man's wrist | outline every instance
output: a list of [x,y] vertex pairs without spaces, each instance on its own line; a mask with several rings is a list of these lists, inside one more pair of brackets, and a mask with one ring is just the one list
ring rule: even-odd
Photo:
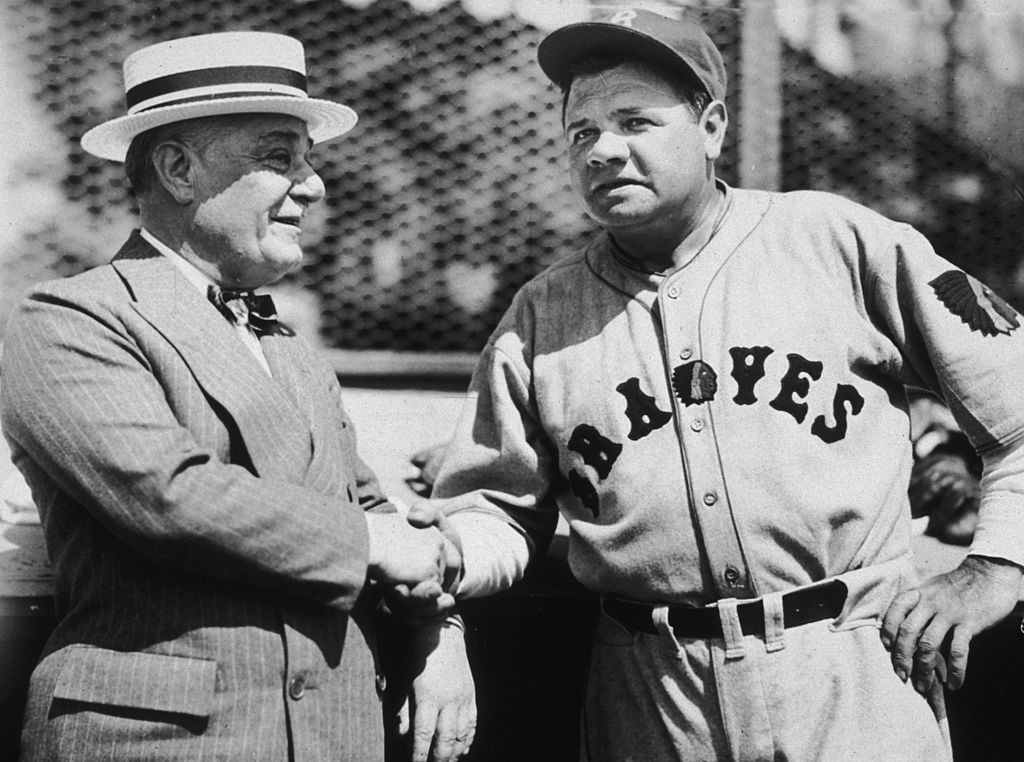
[[1014,581],[1018,583],[1024,578],[1024,566],[1008,559],[971,553],[964,560],[963,564],[974,568],[985,574],[1004,578],[1008,581]]

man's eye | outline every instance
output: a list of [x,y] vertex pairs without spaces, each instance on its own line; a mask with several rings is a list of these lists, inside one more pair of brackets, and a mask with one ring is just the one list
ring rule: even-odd
[[283,151],[278,151],[267,155],[265,158],[265,162],[274,169],[280,171],[286,171],[291,168],[292,161],[292,157],[290,153]]
[[624,124],[626,128],[634,131],[642,129],[651,125],[652,123],[649,119],[640,117],[633,117],[626,120]]
[[578,144],[592,137],[597,131],[589,127],[575,132],[571,135],[571,144]]

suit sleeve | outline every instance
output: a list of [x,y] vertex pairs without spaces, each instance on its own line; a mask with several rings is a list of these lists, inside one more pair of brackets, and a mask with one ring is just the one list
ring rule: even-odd
[[[91,311],[53,294],[38,292],[27,300],[12,321],[3,354],[2,412],[5,436],[45,477],[32,485],[44,519],[53,502],[71,499],[120,541],[157,564],[211,578],[234,581],[280,593],[302,596],[345,611],[352,607],[365,581],[368,547],[365,519],[359,503],[292,484],[258,477],[244,467],[227,463],[197,442],[191,431],[179,423],[149,362],[116,318],[99,309]],[[376,483],[364,476],[368,496]]]
[[869,263],[869,297],[904,356],[903,378],[906,383],[928,387],[942,395],[957,421],[985,463],[978,528],[970,553],[1004,559],[1024,566],[1024,354],[1024,331],[1019,314],[988,287],[937,255],[925,238],[908,226],[895,225],[886,232],[888,243],[867,240],[866,251],[886,252]]

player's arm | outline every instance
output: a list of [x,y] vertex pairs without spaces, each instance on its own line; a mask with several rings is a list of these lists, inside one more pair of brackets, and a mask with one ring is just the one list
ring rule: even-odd
[[894,670],[923,692],[930,690],[936,671],[955,689],[964,680],[971,637],[1009,615],[1019,597],[1024,560],[1024,387],[1018,382],[1024,372],[1024,330],[1015,311],[983,284],[936,255],[923,237],[903,225],[896,236],[897,242],[874,284],[875,304],[905,357],[904,370],[908,383],[928,386],[941,395],[984,462],[977,531],[968,556],[956,570],[930,579],[896,598],[885,615],[881,631],[883,642],[891,649]]
[[524,344],[516,328],[500,326],[494,338],[482,354],[454,436],[448,449],[430,502],[446,514],[448,529],[459,535],[464,561],[457,597],[475,597],[506,589],[522,577],[531,556],[547,547],[557,523],[557,508],[552,497],[558,474],[554,449],[541,425],[530,387],[530,369]]

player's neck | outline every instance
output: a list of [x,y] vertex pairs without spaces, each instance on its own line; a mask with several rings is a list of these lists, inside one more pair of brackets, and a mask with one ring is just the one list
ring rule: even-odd
[[668,219],[661,225],[648,224],[636,230],[621,230],[609,231],[620,255],[630,266],[643,271],[659,273],[669,272],[691,260],[708,242],[714,235],[727,209],[727,197],[721,189],[713,187],[694,211],[689,213],[681,209],[680,219]]

